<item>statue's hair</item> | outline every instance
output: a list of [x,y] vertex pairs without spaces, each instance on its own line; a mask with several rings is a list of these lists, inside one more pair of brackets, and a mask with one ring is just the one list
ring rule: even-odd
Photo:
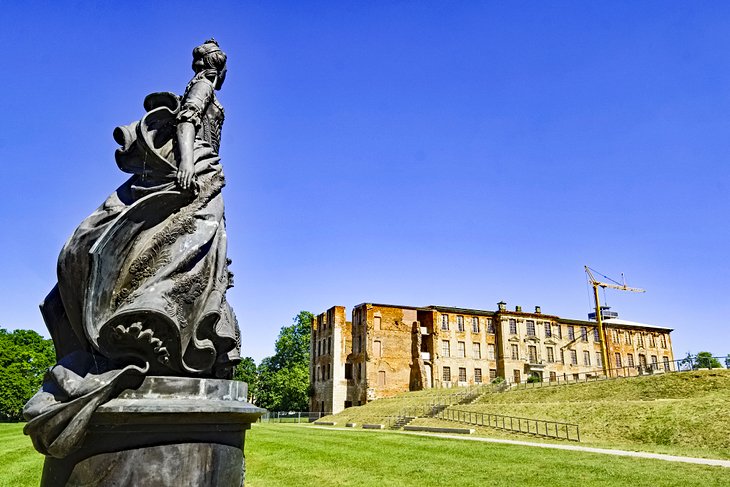
[[213,69],[220,71],[225,67],[227,60],[226,54],[221,50],[217,41],[213,38],[207,40],[202,44],[193,49],[193,57],[194,61],[201,59],[206,68]]

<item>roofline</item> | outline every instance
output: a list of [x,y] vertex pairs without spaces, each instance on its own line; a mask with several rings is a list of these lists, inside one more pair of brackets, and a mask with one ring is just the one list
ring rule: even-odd
[[404,305],[390,304],[378,303],[368,302],[364,302],[357,305],[353,306],[353,310],[359,307],[368,305],[380,307],[393,308],[407,309],[414,310],[423,310],[423,307],[410,306]]
[[[522,311],[502,310],[494,311],[455,307],[436,305],[422,306],[422,307],[402,305],[367,302],[363,302],[353,307],[353,310],[362,306],[370,305],[380,307],[406,309],[420,311],[434,311],[477,315],[484,316],[511,315],[515,315],[552,320],[564,324],[572,325],[591,326],[595,327],[597,323],[596,321],[565,318],[555,315]],[[635,324],[627,323],[613,323],[609,318],[602,321],[607,325],[619,328],[638,328],[653,329],[669,331],[675,331],[671,328],[655,325],[639,323]]]

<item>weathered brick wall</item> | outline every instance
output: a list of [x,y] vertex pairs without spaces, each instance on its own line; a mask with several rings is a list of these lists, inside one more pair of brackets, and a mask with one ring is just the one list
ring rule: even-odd
[[[495,375],[515,382],[515,371],[519,372],[519,382],[525,382],[532,373],[544,380],[584,378],[603,374],[600,342],[595,338],[596,322],[563,319],[552,315],[542,314],[538,307],[535,312],[509,311],[502,302],[496,312],[442,307],[419,308],[363,303],[352,310],[352,322],[346,322],[344,307],[333,307],[313,320],[311,374],[314,379],[312,410],[338,411],[346,405],[359,405],[372,400],[422,388],[476,384],[481,372],[481,383],[487,383]],[[649,366],[654,355],[662,366],[664,357],[673,360],[669,330],[655,327],[637,328],[606,324],[606,338],[609,368],[615,367],[614,357],[617,352],[622,354],[623,366],[628,366],[626,354],[633,354],[635,366],[639,364],[639,353],[644,355]],[[345,364],[351,364],[351,379],[345,379]],[[328,365],[331,371],[328,379],[322,379],[322,371]],[[614,340],[613,327],[620,328],[619,340]],[[444,381],[444,367],[450,367],[449,380]],[[624,343],[624,330],[630,333],[630,344]],[[644,335],[644,346],[639,345],[638,332]],[[517,348],[517,359],[512,358],[512,346]],[[447,319],[448,329],[442,329],[442,319]],[[515,322],[515,334],[511,331],[510,320]],[[574,339],[570,338],[569,327],[573,327]],[[571,352],[575,352],[576,364],[572,363]],[[666,339],[666,349],[662,342],[662,334]],[[490,356],[490,347],[494,347],[494,356]],[[583,326],[586,330],[585,340],[582,335]],[[443,346],[448,341],[448,352]],[[655,337],[652,344],[649,333]]]

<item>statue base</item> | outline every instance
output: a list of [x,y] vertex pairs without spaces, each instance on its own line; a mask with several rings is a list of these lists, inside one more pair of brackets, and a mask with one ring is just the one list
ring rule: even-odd
[[82,446],[70,455],[61,459],[46,457],[41,483],[41,487],[74,486],[138,486],[145,485],[167,487],[192,485],[201,486],[239,487],[244,484],[245,462],[243,450],[246,430],[266,411],[247,402],[247,384],[239,381],[150,376],[146,378],[138,389],[124,391],[116,398],[99,407],[93,416]]

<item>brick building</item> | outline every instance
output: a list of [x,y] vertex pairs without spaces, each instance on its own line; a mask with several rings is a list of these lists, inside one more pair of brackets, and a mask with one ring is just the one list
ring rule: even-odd
[[[598,328],[596,321],[568,319],[542,313],[540,306],[527,313],[518,306],[511,312],[504,302],[500,302],[496,311],[437,306],[419,307],[364,303],[353,308],[351,322],[346,321],[345,307],[336,306],[315,317],[312,324],[310,366],[311,392],[310,411],[339,412],[344,408],[407,391],[478,384],[501,377],[511,382],[525,382],[531,376],[538,380],[581,379],[604,374]],[[602,312],[609,375],[631,375],[668,370],[674,360],[669,328],[621,320],[607,309]]]

